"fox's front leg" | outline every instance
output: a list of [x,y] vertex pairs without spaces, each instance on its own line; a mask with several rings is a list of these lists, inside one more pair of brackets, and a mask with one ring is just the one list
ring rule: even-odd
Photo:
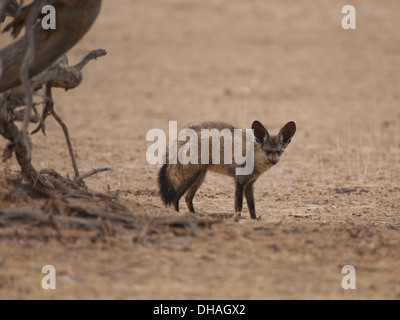
[[250,183],[246,185],[245,190],[245,194],[248,207],[250,213],[251,219],[257,219],[257,217],[255,211],[254,191],[254,183]]
[[240,216],[242,211],[243,203],[244,185],[238,182],[236,182],[235,195],[235,216]]

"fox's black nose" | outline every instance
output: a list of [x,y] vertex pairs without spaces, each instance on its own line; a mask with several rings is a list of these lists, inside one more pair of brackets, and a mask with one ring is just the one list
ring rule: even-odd
[[276,160],[269,160],[269,162],[273,165],[275,165],[279,162]]

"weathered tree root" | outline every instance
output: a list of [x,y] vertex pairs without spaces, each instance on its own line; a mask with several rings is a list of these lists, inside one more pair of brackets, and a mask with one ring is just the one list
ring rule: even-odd
[[[55,192],[29,185],[16,181],[11,181],[14,185],[13,196],[16,201],[23,202],[29,199],[43,202],[44,204],[41,209],[37,209],[24,207],[18,208],[0,209],[0,227],[9,227],[18,226],[20,230],[37,230],[46,226],[51,229],[60,232],[66,230],[77,230],[96,231],[100,238],[126,234],[133,236],[132,240],[136,242],[146,241],[151,238],[167,234],[175,236],[195,236],[199,231],[211,229],[213,224],[220,223],[223,219],[213,219],[190,216],[178,217],[154,217],[149,215],[142,210],[133,213],[125,207],[115,202],[115,197],[103,194],[84,193],[80,190],[76,191],[76,197],[80,194],[85,196],[84,206],[74,201],[70,204],[69,197],[59,197],[59,191]],[[73,192],[69,190],[69,196],[73,196]],[[96,200],[101,198],[100,203]]]

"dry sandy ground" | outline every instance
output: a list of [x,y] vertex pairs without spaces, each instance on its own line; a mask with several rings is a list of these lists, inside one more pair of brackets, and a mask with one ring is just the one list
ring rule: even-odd
[[[120,193],[122,203],[152,216],[186,216],[183,200],[180,213],[164,209],[158,196],[156,178],[159,167],[146,163],[146,133],[153,128],[167,129],[169,120],[178,121],[179,128],[205,120],[225,120],[247,129],[255,118],[266,124],[273,133],[289,120],[296,121],[298,130],[282,161],[257,181],[255,194],[257,211],[261,221],[250,221],[246,209],[239,223],[228,219],[203,230],[149,236],[137,241],[137,234],[128,234],[101,242],[91,243],[85,231],[76,231],[74,242],[26,237],[15,230],[0,227],[0,298],[39,299],[289,299],[400,299],[400,131],[400,38],[399,1],[351,1],[357,10],[357,30],[344,31],[341,27],[343,2],[304,0],[300,1],[158,0],[105,0],[100,17],[89,33],[68,55],[73,64],[90,50],[102,47],[109,54],[86,67],[82,86],[70,92],[55,92],[56,108],[69,127],[81,171],[110,166],[114,171],[92,177],[87,182],[92,191]],[[37,169],[53,168],[65,175],[73,173],[60,129],[51,118],[47,124],[47,136],[34,136],[34,164]],[[200,214],[218,217],[233,213],[233,184],[230,178],[209,173],[194,202]],[[57,269],[57,289],[51,292],[41,289],[41,267],[50,264]],[[354,265],[357,273],[357,290],[342,290],[343,265]],[[13,160],[1,166],[1,181],[14,176],[18,167]],[[7,208],[22,205],[2,202],[1,207]],[[1,150],[7,144],[0,140]]]

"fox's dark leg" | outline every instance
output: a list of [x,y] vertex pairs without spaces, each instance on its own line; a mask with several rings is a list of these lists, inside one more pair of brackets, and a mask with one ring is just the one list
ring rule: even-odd
[[243,201],[244,185],[238,182],[236,182],[235,195],[235,214],[240,214],[242,211]]
[[175,199],[174,203],[174,207],[175,211],[179,212],[179,201],[182,196],[181,194],[180,196]]
[[198,178],[191,186],[188,190],[185,198],[188,209],[190,213],[195,213],[194,207],[193,204],[193,199],[196,193],[204,181],[206,175],[206,171],[203,171]]
[[254,191],[254,183],[250,183],[246,185],[245,190],[245,194],[247,203],[251,218],[253,219],[257,219],[257,217],[255,211]]
[[193,186],[203,173],[203,171],[197,171],[196,173],[191,176],[188,180],[188,181],[180,191],[178,192],[174,202],[174,206],[175,210],[179,212],[179,202],[182,196]]

